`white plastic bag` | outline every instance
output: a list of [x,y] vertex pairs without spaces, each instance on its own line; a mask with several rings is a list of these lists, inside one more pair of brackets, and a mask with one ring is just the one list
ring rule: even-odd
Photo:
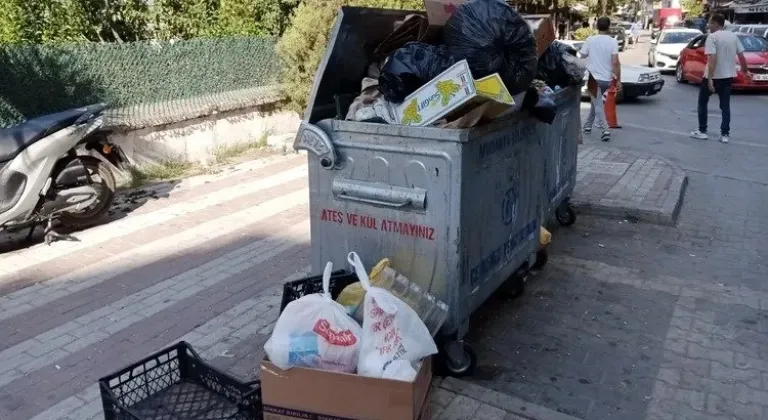
[[[366,291],[364,307],[362,341],[357,368],[359,375],[377,378],[404,380],[413,380],[416,375],[415,369],[408,375],[403,375],[404,361],[411,365],[430,355],[437,353],[437,348],[427,327],[411,307],[384,289],[371,286],[367,273],[359,257],[354,251],[348,255],[348,261],[352,264],[363,287]],[[395,366],[390,366],[395,362]]]
[[323,294],[314,294],[305,296],[290,303],[286,306],[275,325],[272,335],[265,345],[265,350],[271,362],[281,369],[287,369],[291,367],[303,367],[350,373],[355,371],[361,346],[362,331],[360,326],[346,314],[344,307],[333,300],[329,292],[329,285],[332,268],[332,262],[326,265],[323,275]]

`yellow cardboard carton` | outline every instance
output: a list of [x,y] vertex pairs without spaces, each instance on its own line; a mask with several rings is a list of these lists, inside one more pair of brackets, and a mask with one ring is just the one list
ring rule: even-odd
[[481,105],[491,102],[483,114],[483,119],[492,119],[506,112],[515,105],[515,101],[498,74],[494,74],[477,80],[473,79],[471,72],[466,61],[462,60],[454,65],[407,97],[402,103],[394,106],[394,112],[397,122],[402,125],[427,126],[446,118],[450,120],[460,117]]

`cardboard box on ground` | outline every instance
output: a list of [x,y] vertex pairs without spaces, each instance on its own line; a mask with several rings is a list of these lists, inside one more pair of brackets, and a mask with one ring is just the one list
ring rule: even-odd
[[432,377],[431,358],[426,358],[421,364],[418,374],[413,382],[373,378],[354,374],[349,374],[297,367],[282,371],[266,359],[261,364],[261,375],[262,397],[265,420],[317,419],[340,420],[427,420],[431,419],[429,396]]

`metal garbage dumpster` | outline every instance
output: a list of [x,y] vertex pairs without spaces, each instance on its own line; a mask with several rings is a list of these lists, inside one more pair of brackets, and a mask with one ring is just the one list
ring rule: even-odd
[[318,70],[308,107],[295,142],[296,149],[308,150],[312,262],[313,270],[320,270],[329,260],[337,267],[345,266],[347,253],[355,250],[368,268],[384,257],[391,259],[393,268],[450,306],[448,318],[441,331],[449,373],[458,375],[471,371],[475,361],[473,352],[461,340],[468,330],[470,316],[491,294],[520,269],[529,267],[538,247],[543,198],[542,150],[536,121],[524,113],[472,129],[458,130],[342,121],[334,118],[337,113],[335,97],[340,94],[357,94],[368,64],[368,54],[391,30],[394,22],[406,16],[408,12],[359,8],[343,8],[338,18],[325,56]]
[[554,216],[561,225],[569,226],[576,222],[576,215],[569,201],[576,182],[576,177],[579,131],[580,98],[581,94],[579,87],[570,86],[554,93],[554,101],[557,109],[555,118],[551,125],[540,123],[540,135],[542,142],[544,161],[544,193],[545,202],[542,220],[545,222]]

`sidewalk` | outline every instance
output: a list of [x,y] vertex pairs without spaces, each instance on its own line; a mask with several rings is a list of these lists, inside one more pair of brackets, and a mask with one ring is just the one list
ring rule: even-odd
[[[262,159],[230,168],[220,174],[197,177],[178,183],[170,183],[122,197],[112,222],[75,234],[81,242],[57,242],[50,246],[19,247],[18,238],[0,241],[0,337],[0,417],[4,420],[85,420],[102,418],[97,379],[181,339],[186,340],[199,349],[202,356],[240,376],[251,377],[256,374],[262,344],[270,333],[277,315],[282,283],[309,273],[309,231],[306,156],[290,155]],[[436,381],[435,419],[568,419],[557,413],[458,380]],[[583,159],[598,161],[594,150]],[[581,174],[580,184],[589,179]]]
[[680,212],[687,184],[687,177],[683,170],[659,157],[623,151],[611,148],[581,146],[579,150],[576,187],[572,202],[580,212],[607,217],[661,224],[674,225]]

